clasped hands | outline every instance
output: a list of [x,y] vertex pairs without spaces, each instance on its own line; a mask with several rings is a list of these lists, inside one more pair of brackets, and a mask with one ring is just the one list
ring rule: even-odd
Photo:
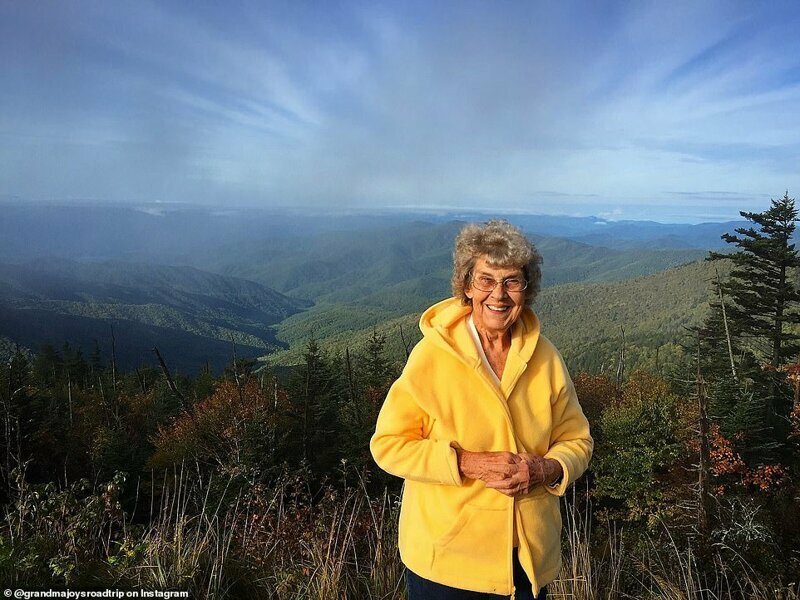
[[484,481],[487,488],[491,488],[511,497],[528,493],[539,485],[551,485],[560,479],[564,471],[558,461],[529,453],[495,452],[471,452],[456,447],[459,471],[465,477]]

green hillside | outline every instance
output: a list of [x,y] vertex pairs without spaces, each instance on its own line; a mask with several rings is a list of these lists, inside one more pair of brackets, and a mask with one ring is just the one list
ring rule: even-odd
[[0,334],[33,349],[47,343],[57,346],[65,342],[81,346],[86,353],[99,343],[106,357],[110,356],[110,325],[114,323],[118,357],[121,366],[132,367],[151,360],[151,347],[172,348],[171,363],[187,370],[197,369],[207,360],[218,368],[230,361],[233,340],[243,355],[254,355],[282,347],[271,326],[306,307],[309,303],[287,297],[258,283],[201,271],[190,267],[170,267],[120,262],[84,263],[62,260],[39,260],[23,265],[0,265]]
[[57,301],[90,301],[100,303],[122,303],[134,305],[159,304],[187,310],[193,310],[210,315],[220,310],[234,312],[240,315],[248,313],[267,323],[275,323],[309,304],[297,301],[255,282],[203,271],[192,267],[178,267],[117,261],[83,262],[55,259],[39,259],[22,265],[12,264],[0,264],[0,294],[17,298],[46,299]]
[[[383,308],[395,316],[421,309],[433,299],[448,294],[454,238],[465,222],[453,221],[441,224],[414,222],[395,227],[356,232],[333,232],[303,239],[261,241],[228,246],[194,257],[194,264],[218,272],[259,282],[293,297],[311,299],[317,304],[336,304],[350,302]],[[704,257],[702,250],[618,250],[576,242],[561,238],[530,235],[544,259],[544,286],[580,281],[610,281],[648,274]]]
[[[654,274],[618,282],[587,284],[567,284],[544,290],[537,300],[535,309],[541,320],[543,332],[554,342],[572,367],[595,372],[615,365],[622,345],[622,334],[624,329],[625,341],[626,369],[644,366],[655,368],[655,349],[660,348],[660,359],[667,361],[679,351],[680,342],[687,342],[687,327],[701,323],[708,307],[709,293],[714,275],[714,265],[702,260]],[[723,277],[729,266],[717,263]]]
[[[324,250],[318,258],[321,262],[314,267],[309,263],[306,268],[319,274],[323,265],[339,262],[349,274],[285,290],[288,294],[305,293],[316,297],[317,304],[308,311],[289,317],[277,326],[277,338],[292,348],[303,345],[310,337],[336,341],[336,346],[359,336],[359,331],[372,329],[394,319],[411,322],[405,315],[417,314],[438,300],[449,295],[453,239],[464,223],[452,222],[440,225],[417,223],[356,238],[343,236],[317,242]],[[584,244],[560,238],[532,236],[543,258],[543,289],[574,282],[596,282],[625,280],[654,273],[702,257],[705,253],[696,250],[646,251],[621,251]],[[304,250],[308,262],[318,254],[313,247]],[[251,262],[237,262],[240,271],[246,271]],[[256,279],[264,274],[263,270],[249,274]],[[259,269],[268,269],[268,261],[261,261]],[[284,264],[279,267],[291,270],[300,267]],[[286,280],[279,278],[275,282],[286,286]],[[285,364],[296,362],[296,357]],[[397,352],[402,348],[398,341]]]
[[[39,259],[23,264],[0,264],[0,334],[34,350],[46,342],[58,346],[66,341],[89,350],[98,342],[106,355],[110,354],[110,323],[115,323],[119,340],[118,357],[127,368],[146,360],[153,345],[174,347],[176,355],[172,360],[187,370],[196,369],[206,358],[216,367],[230,361],[232,340],[246,357],[302,346],[311,335],[342,346],[375,327],[396,319],[409,323],[408,335],[417,335],[410,316],[449,294],[453,241],[464,222],[452,221],[443,223],[411,222],[351,232],[333,231],[310,236],[243,242],[197,253],[191,261],[215,272],[189,266],[166,266],[119,261],[81,262],[59,259]],[[544,288],[571,283],[625,280],[653,273],[703,256],[700,250],[618,250],[557,238],[531,235],[544,259]],[[403,345],[398,341],[394,352],[400,357]]]
[[[660,347],[659,358],[666,361],[679,352],[678,343],[685,340],[685,327],[701,321],[707,307],[709,284],[714,272],[714,266],[704,261],[698,261],[650,275],[614,282],[563,284],[544,289],[537,299],[534,308],[541,320],[543,333],[557,345],[572,369],[584,369],[595,371],[615,365],[622,340],[622,327],[626,337],[626,368],[649,364],[654,367],[656,348]],[[305,342],[312,336],[331,352],[342,352],[346,346],[355,351],[362,349],[373,328],[387,336],[387,348],[394,360],[402,360],[404,352],[400,331],[401,326],[406,340],[418,341],[420,334],[418,328],[419,311],[403,315],[392,315],[356,305],[342,305],[316,308],[289,318],[280,325],[279,337],[289,342],[289,348],[262,358],[266,363],[285,366],[301,362]]]

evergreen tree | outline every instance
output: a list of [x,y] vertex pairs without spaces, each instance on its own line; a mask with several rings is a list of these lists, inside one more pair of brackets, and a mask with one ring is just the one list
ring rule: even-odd
[[364,371],[363,378],[364,384],[368,387],[381,389],[387,388],[392,378],[390,366],[385,354],[386,334],[379,334],[375,328],[373,332],[367,340],[367,345],[364,360]]
[[104,368],[102,361],[102,356],[98,340],[94,338],[94,348],[89,356],[89,374],[92,380],[102,372]]
[[[724,308],[717,294],[721,291],[715,282],[714,300],[709,302],[710,309],[702,325],[691,330],[699,336],[701,368],[706,380],[718,379],[725,377],[736,378],[736,366],[741,360],[743,350],[739,342],[741,332],[738,328],[738,323],[732,321],[729,316],[729,308],[730,300],[723,296],[727,303]],[[721,292],[727,296],[727,290],[723,288]]]
[[743,342],[756,358],[755,368],[743,369],[742,375],[752,379],[756,396],[764,399],[765,417],[772,426],[781,425],[791,407],[790,398],[780,390],[780,367],[798,353],[800,336],[790,331],[788,325],[800,323],[800,313],[797,309],[800,299],[800,294],[794,282],[794,269],[800,266],[800,259],[791,240],[798,215],[793,198],[788,198],[788,191],[783,198],[772,200],[770,208],[763,213],[739,212],[758,227],[736,228],[737,235],[725,233],[721,238],[740,249],[730,254],[711,252],[707,260],[729,259],[734,263],[727,286],[730,303],[726,302],[727,315]]
[[289,405],[289,428],[285,431],[284,448],[288,452],[287,461],[297,463],[306,462],[313,471],[321,475],[331,474],[340,457],[340,443],[339,405],[345,395],[341,374],[336,372],[331,360],[324,354],[315,340],[311,339],[307,344],[304,356],[304,364],[293,372],[288,383]]
[[[37,395],[35,386],[32,385],[31,366],[26,356],[18,350],[0,374],[0,390],[2,401],[2,430],[0,436],[2,443],[3,478],[7,484],[11,469],[19,468],[35,456],[35,439],[44,418],[41,398]],[[27,470],[35,471],[35,466]]]
[[767,428],[766,414],[754,393],[752,386],[741,374],[753,372],[757,367],[752,353],[746,351],[740,343],[741,333],[738,323],[730,320],[728,313],[728,289],[716,280],[709,312],[702,325],[691,330],[698,336],[701,373],[706,383],[710,407],[710,415],[727,438],[738,437],[737,449],[746,455],[764,450],[764,433]]
[[43,386],[54,386],[63,369],[63,359],[56,349],[51,344],[43,344],[34,359],[33,370],[34,378],[38,385]]
[[386,336],[373,329],[363,353],[359,354],[356,360],[357,368],[355,377],[357,385],[352,386],[348,400],[341,408],[341,414],[348,427],[347,434],[343,438],[341,448],[349,463],[359,470],[373,462],[369,450],[369,442],[374,431],[378,413],[394,377],[390,363],[386,355]]
[[72,381],[72,385],[79,385],[84,386],[87,381],[90,368],[84,357],[80,347],[72,347],[69,343],[65,343],[62,348],[63,366],[62,364],[63,371],[60,375],[62,382]]

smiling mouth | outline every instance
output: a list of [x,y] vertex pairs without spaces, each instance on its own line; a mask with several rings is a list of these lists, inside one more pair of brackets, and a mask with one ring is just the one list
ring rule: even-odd
[[496,306],[488,305],[489,304],[485,305],[489,311],[497,313],[502,313],[506,312],[511,308],[508,306]]

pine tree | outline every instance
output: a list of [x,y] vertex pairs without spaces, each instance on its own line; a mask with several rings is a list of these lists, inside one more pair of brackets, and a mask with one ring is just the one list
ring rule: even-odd
[[[710,309],[702,325],[691,330],[699,335],[701,368],[706,380],[711,380],[725,377],[736,378],[736,364],[741,361],[742,351],[739,341],[741,333],[738,329],[738,324],[730,320],[728,312],[730,300],[726,298],[727,294],[727,289],[720,290],[716,282],[715,298],[709,302]],[[725,307],[717,296],[721,291],[724,295],[723,299],[726,303]]]
[[345,458],[357,469],[373,463],[369,450],[369,441],[374,431],[378,413],[394,377],[385,350],[386,336],[373,329],[363,353],[357,355],[355,363],[357,367],[353,378],[357,384],[352,386],[347,402],[343,404],[341,414],[348,427],[347,435],[343,438],[341,447]]
[[63,370],[63,359],[57,350],[51,344],[43,344],[34,358],[33,369],[34,378],[37,384],[44,387],[53,386],[60,377]]
[[797,212],[793,198],[788,198],[788,191],[783,198],[772,200],[770,208],[762,213],[740,211],[741,215],[758,227],[736,228],[737,235],[725,233],[721,238],[740,249],[730,254],[710,252],[707,260],[730,259],[734,264],[727,287],[730,303],[726,302],[727,316],[741,336],[743,344],[753,353],[759,366],[744,370],[742,375],[753,379],[755,395],[763,399],[766,420],[774,426],[782,425],[791,407],[790,400],[780,388],[780,367],[796,355],[800,347],[800,336],[790,331],[787,326],[800,323],[800,294],[794,282],[794,270],[800,267],[800,259],[791,240],[797,219]]
[[[751,384],[740,374],[752,372],[756,366],[752,355],[741,347],[739,330],[736,323],[731,322],[719,299],[720,287],[715,283],[716,299],[710,302],[710,310],[703,324],[692,331],[698,334],[700,367],[709,401],[709,416],[719,425],[722,432],[728,438],[738,437],[740,441],[736,448],[746,453],[763,451],[763,434],[767,428],[766,414],[755,395]],[[726,303],[730,302],[725,291],[723,297]]]
[[289,430],[285,431],[284,448],[289,454],[287,461],[297,463],[304,462],[310,466],[313,471],[321,475],[331,474],[340,456],[340,437],[339,408],[342,398],[346,395],[343,384],[330,359],[324,354],[315,340],[311,339],[307,344],[303,364],[292,373],[288,385],[290,411],[288,415],[289,421]]
[[390,366],[385,353],[385,347],[387,339],[385,334],[379,334],[375,328],[367,340],[367,344],[364,363],[364,369],[363,378],[365,386],[380,389],[387,388],[392,378]]
[[102,354],[100,349],[98,340],[94,338],[94,347],[89,356],[89,374],[92,380],[101,373],[104,368],[102,361]]

